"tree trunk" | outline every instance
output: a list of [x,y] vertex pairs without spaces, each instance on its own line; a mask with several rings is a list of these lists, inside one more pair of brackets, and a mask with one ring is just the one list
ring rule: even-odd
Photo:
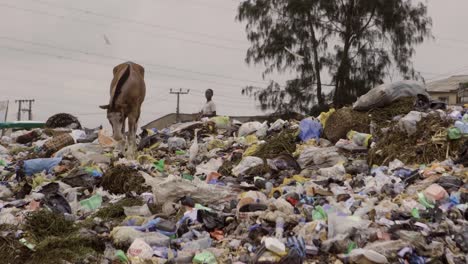
[[340,65],[338,68],[334,98],[334,103],[336,107],[341,107],[345,105],[348,94],[347,91],[347,87],[349,79],[350,67],[350,62],[349,53],[351,46],[352,34],[353,36],[351,25],[354,13],[353,11],[354,7],[354,2],[355,1],[351,0],[348,8],[342,7],[347,13],[345,32],[343,39],[344,43],[343,53],[341,59]]
[[320,70],[321,68],[320,62],[318,56],[318,52],[319,44],[315,34],[315,30],[313,25],[312,22],[312,18],[310,14],[308,16],[309,20],[309,24],[311,32],[311,39],[313,47],[313,61],[317,84],[317,92],[316,90],[319,107],[324,105],[324,99],[322,95],[322,87]]

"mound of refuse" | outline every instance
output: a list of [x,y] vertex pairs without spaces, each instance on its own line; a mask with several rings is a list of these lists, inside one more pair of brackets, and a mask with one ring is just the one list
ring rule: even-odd
[[468,250],[468,110],[460,107],[446,107],[421,96],[418,84],[416,91],[410,91],[411,84],[404,83],[405,93],[398,93],[398,85],[380,88],[386,99],[374,101],[377,91],[365,96],[355,108],[331,109],[317,117],[283,120],[240,122],[224,116],[194,122],[177,124],[162,130],[150,129],[142,133],[135,161],[122,157],[109,134],[100,128],[90,129],[63,128],[13,132],[0,138],[0,258],[6,263],[295,263],[465,263]]
[[326,123],[324,131],[324,137],[332,142],[336,142],[340,139],[345,138],[347,133],[352,130],[365,133],[369,133],[370,129],[370,120],[368,114],[366,113],[355,111],[350,108],[342,108],[331,114]]

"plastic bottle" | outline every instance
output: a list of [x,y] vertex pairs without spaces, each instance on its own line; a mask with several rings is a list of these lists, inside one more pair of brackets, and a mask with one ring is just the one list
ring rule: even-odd
[[271,192],[273,188],[273,184],[270,182],[266,182],[265,185],[265,190],[267,195],[269,195]]
[[275,233],[275,237],[279,239],[283,238],[284,229],[284,225],[285,221],[284,221],[283,217],[278,217],[276,220],[276,226]]

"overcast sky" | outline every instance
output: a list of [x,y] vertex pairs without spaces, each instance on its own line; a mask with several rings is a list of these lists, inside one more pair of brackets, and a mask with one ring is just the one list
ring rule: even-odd
[[[45,120],[54,113],[67,112],[77,115],[85,126],[89,127],[107,123],[104,112],[96,106],[109,102],[109,84],[112,78],[112,67],[126,60],[132,60],[146,67],[147,95],[142,114],[140,126],[167,113],[175,112],[177,98],[169,93],[170,88],[191,89],[190,94],[181,97],[181,111],[188,113],[198,112],[204,102],[203,91],[208,88],[214,89],[219,114],[234,115],[247,115],[259,113],[250,98],[241,95],[241,89],[246,84],[261,86],[268,81],[261,78],[262,67],[247,66],[244,61],[245,52],[249,45],[245,38],[244,26],[234,20],[239,0],[82,0],[78,1],[64,0],[0,0],[0,55],[3,61],[0,72],[0,100],[37,99],[33,106],[34,120]],[[433,19],[435,41],[429,41],[418,48],[414,61],[416,69],[422,72],[425,78],[431,80],[454,74],[468,73],[468,37],[465,33],[468,23],[466,16],[468,0],[429,0],[429,13]],[[15,119],[17,104],[10,102],[10,120]],[[274,75],[276,81],[285,79]]]

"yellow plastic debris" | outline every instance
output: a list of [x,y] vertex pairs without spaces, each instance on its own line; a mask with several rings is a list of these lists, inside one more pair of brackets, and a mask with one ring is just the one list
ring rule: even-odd
[[246,150],[243,154],[244,157],[251,156],[255,153],[256,153],[259,147],[259,145],[255,144],[253,145],[252,145],[248,148]]
[[318,118],[320,122],[321,123],[323,128],[327,127],[326,126],[326,123],[328,119],[331,115],[332,114],[336,111],[333,107],[332,109],[331,109],[327,112],[322,112],[319,116]]

